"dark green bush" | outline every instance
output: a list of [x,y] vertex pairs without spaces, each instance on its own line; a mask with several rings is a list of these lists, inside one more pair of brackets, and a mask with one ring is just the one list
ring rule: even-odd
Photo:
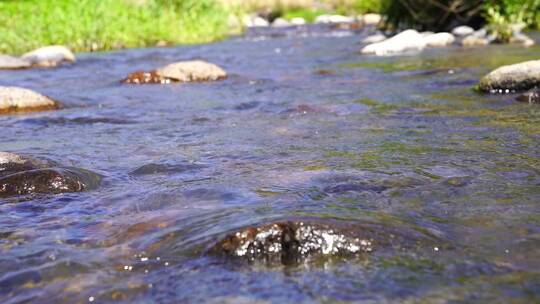
[[402,27],[415,28],[422,30],[436,30],[434,31],[447,30],[456,25],[465,24],[476,25],[481,24],[483,7],[485,1],[481,0],[383,0],[383,13],[387,16],[389,25],[398,28]]

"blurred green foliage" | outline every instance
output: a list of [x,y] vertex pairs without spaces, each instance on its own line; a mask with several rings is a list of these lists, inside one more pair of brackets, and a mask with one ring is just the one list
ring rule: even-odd
[[507,39],[516,24],[521,24],[525,27],[540,29],[540,0],[432,0],[428,1],[422,0],[382,0],[381,12],[387,16],[388,24],[396,28],[411,27],[423,30],[447,30],[456,25],[465,24],[477,26],[487,23],[494,32],[503,40]]
[[212,0],[44,0],[0,0],[0,53],[19,54],[44,45],[60,44],[68,46],[76,51],[105,50],[116,48],[150,46],[159,43],[192,43],[212,41],[223,37],[229,33],[227,22],[230,13],[223,7]]

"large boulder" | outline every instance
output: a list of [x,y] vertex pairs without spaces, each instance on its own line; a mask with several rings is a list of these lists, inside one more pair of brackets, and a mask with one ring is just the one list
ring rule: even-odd
[[46,110],[54,109],[58,108],[58,103],[51,99],[36,92],[27,89],[16,87],[8,87],[0,86],[0,113],[27,111]]
[[479,84],[479,88],[481,91],[494,93],[497,92],[508,93],[512,91],[525,91],[540,85],[540,60],[534,60],[506,66],[498,68],[482,78]]
[[28,68],[32,65],[28,61],[18,58],[6,55],[0,55],[0,69],[23,69]]
[[426,47],[426,43],[423,36],[415,30],[406,30],[388,39],[381,42],[370,44],[364,47],[361,51],[364,54],[374,54],[380,56],[395,54],[411,51],[418,51],[422,50]]
[[224,79],[227,77],[227,73],[221,68],[214,64],[198,60],[192,61],[185,61],[174,63],[150,72],[138,71],[131,74],[122,82],[127,83],[142,84],[146,83],[151,84],[156,83],[185,82],[197,82],[214,81]]
[[74,55],[67,47],[58,45],[48,46],[37,49],[27,53],[23,54],[21,58],[29,62],[34,66],[49,67],[56,66],[63,62],[75,62],[76,60]]
[[454,43],[455,39],[454,35],[450,34],[452,33],[440,32],[442,33],[436,33],[424,36],[424,40],[425,42],[427,47],[442,47],[450,45]]
[[41,161],[11,153],[4,152],[0,152],[0,198],[24,195],[41,194],[53,194],[69,192],[78,192],[95,188],[100,184],[101,177],[94,173],[83,169],[68,167],[58,167],[55,163],[49,162]]
[[535,87],[529,91],[517,97],[517,100],[520,101],[530,103],[540,103],[540,87]]

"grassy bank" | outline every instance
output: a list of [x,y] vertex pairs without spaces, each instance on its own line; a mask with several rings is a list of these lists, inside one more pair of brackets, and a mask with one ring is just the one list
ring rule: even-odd
[[229,12],[225,7],[212,0],[45,0],[0,0],[0,53],[19,54],[44,45],[59,44],[66,45],[76,51],[105,50],[116,48],[151,46],[161,42],[173,44],[184,43],[195,43],[212,41],[226,36],[230,32],[227,23]]

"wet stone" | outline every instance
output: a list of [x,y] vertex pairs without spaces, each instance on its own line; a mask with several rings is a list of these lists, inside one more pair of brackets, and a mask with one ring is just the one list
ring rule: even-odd
[[380,193],[388,189],[388,187],[381,185],[376,185],[365,183],[347,183],[325,188],[323,192],[328,193],[336,194],[348,192],[373,192]]
[[138,71],[131,73],[121,82],[128,84],[166,84],[171,82],[170,80],[163,77],[159,75],[154,71],[149,72],[141,71]]
[[138,176],[158,174],[169,174],[189,172],[196,171],[204,168],[207,166],[200,164],[192,163],[170,164],[166,164],[150,163],[152,164],[147,164],[140,167],[134,170],[129,174],[133,175]]
[[362,224],[329,220],[307,219],[271,223],[242,229],[228,235],[209,249],[209,253],[234,258],[238,258],[253,262],[257,261],[272,264],[292,265],[313,259],[328,257],[350,257],[368,254],[380,249],[400,250],[418,244],[419,236],[414,232],[384,226],[380,224],[366,223]]
[[22,195],[39,194],[54,194],[70,192],[78,192],[95,188],[100,184],[101,177],[94,173],[83,169],[67,167],[66,168],[58,167],[52,163],[47,163],[23,157],[10,153],[0,152],[0,198]]

